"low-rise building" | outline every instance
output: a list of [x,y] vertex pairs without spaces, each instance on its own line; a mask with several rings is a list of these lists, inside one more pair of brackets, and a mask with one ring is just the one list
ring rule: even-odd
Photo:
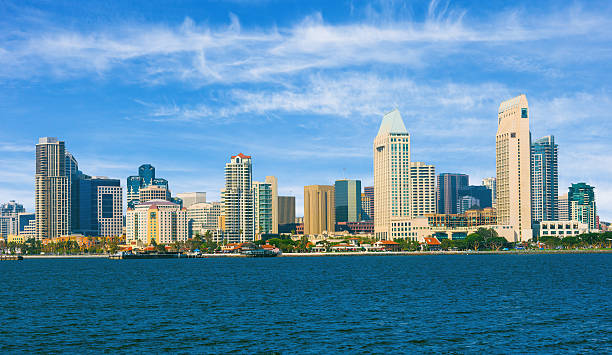
[[555,237],[562,238],[570,236],[574,236],[589,232],[589,225],[585,223],[578,221],[541,221],[540,226],[539,237],[553,236]]

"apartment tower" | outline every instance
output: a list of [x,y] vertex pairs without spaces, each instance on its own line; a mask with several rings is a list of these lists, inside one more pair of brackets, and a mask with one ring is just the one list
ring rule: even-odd
[[56,237],[71,233],[71,210],[70,177],[67,176],[65,143],[54,137],[45,137],[39,139],[36,149],[35,201],[36,225],[36,238],[39,239]]
[[411,205],[410,192],[411,188],[410,173],[411,168],[410,161],[410,136],[405,126],[399,111],[396,109],[384,115],[377,135],[374,140],[373,146],[374,178],[374,227],[375,237],[380,240],[386,240],[391,238],[391,220],[395,218],[411,218]]
[[411,194],[410,194],[412,203],[411,212],[411,217],[414,218],[436,213],[436,183],[435,166],[421,162],[411,162]]
[[554,221],[558,220],[557,198],[558,198],[558,164],[557,160],[558,154],[558,147],[555,143],[554,136],[548,136],[537,140],[531,144],[531,185],[532,207],[532,218],[534,224],[543,221]]
[[497,212],[498,224],[513,226],[518,240],[526,241],[532,238],[531,221],[531,175],[530,168],[531,162],[530,155],[531,151],[528,104],[525,95],[521,95],[501,103],[498,112],[498,128],[496,136],[497,201]]
[[278,190],[278,182],[276,176],[266,176],[265,181],[266,183],[270,184],[271,188],[271,196],[272,200],[271,205],[271,215],[272,221],[271,219],[272,227],[270,233],[276,234],[278,233],[279,217],[279,213]]
[[254,241],[255,237],[254,216],[254,209],[252,185],[252,168],[251,157],[241,153],[231,157],[231,161],[225,165],[225,187],[221,193],[223,210],[224,228],[224,235],[230,243]]

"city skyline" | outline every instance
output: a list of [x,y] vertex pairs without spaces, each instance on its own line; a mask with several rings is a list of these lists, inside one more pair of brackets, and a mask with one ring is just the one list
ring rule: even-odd
[[[16,200],[34,212],[34,144],[39,137],[59,137],[86,173],[120,179],[125,192],[125,180],[140,164],[151,163],[171,184],[173,193],[205,190],[209,201],[219,201],[219,190],[224,185],[222,169],[230,155],[240,152],[253,156],[253,179],[262,182],[267,174],[278,177],[278,194],[296,196],[296,215],[303,215],[302,187],[315,184],[326,185],[343,178],[361,180],[364,187],[373,185],[371,143],[382,115],[397,106],[410,133],[414,160],[434,164],[437,173],[465,173],[473,183],[495,175],[495,152],[496,108],[502,101],[525,92],[529,99],[532,137],[554,135],[559,148],[559,194],[566,193],[571,183],[585,182],[596,188],[598,211],[603,221],[612,219],[612,183],[607,180],[612,164],[605,132],[611,128],[607,117],[610,106],[608,75],[601,67],[610,58],[598,51],[609,42],[609,5],[589,2],[558,10],[552,3],[541,6],[524,3],[497,11],[450,3],[448,9],[425,2],[409,9],[373,5],[371,10],[355,7],[350,15],[341,15],[348,8],[334,3],[331,8],[315,3],[309,8],[293,12],[284,5],[265,3],[210,5],[209,15],[196,10],[174,10],[164,15],[149,14],[126,25],[133,8],[113,8],[117,14],[125,9],[126,17],[110,16],[103,7],[92,9],[104,19],[85,30],[87,16],[63,26],[64,15],[53,18],[60,10],[49,7],[4,7],[6,33],[15,35],[17,27],[27,29],[10,41],[4,39],[2,65],[4,130],[0,134],[0,162],[5,169],[0,175],[0,201]],[[360,29],[369,47],[386,52],[385,58],[363,54],[345,35]],[[220,65],[231,53],[254,62],[232,74]],[[136,51],[152,44],[142,34],[150,32],[154,40],[168,35],[167,51],[153,48],[141,55]],[[277,6],[279,18],[256,20],[249,10],[262,10]],[[225,44],[226,51],[196,42],[207,33]],[[464,59],[456,64],[456,48],[475,51],[483,60]],[[581,60],[559,59],[559,53],[567,53],[577,44],[585,55]],[[504,21],[499,32],[486,33],[505,13],[513,15],[515,27]],[[237,49],[237,42],[247,45],[259,34],[263,49]],[[185,76],[168,70],[171,60],[177,59]],[[413,60],[396,59],[403,50],[415,54]],[[432,48],[417,49],[419,41],[433,41]],[[517,53],[497,61],[496,51]],[[198,67],[198,53],[202,52],[207,66]],[[159,140],[172,140],[174,146],[161,148]],[[297,59],[305,68],[286,68]],[[111,45],[136,46],[123,52]],[[271,53],[269,64],[260,59],[262,53]],[[73,17],[86,10],[74,4]],[[152,74],[155,66],[162,69],[158,78]],[[171,46],[185,39],[184,49]],[[341,49],[340,54],[331,54],[326,48]],[[387,42],[373,38],[383,32]],[[40,63],[24,70],[35,59]],[[426,64],[430,59],[440,65]],[[331,66],[329,56],[337,63]]]

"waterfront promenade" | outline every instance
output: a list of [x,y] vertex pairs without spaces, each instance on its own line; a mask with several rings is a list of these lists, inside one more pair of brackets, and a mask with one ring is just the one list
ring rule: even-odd
[[[514,255],[537,254],[593,254],[612,253],[612,249],[583,249],[561,250],[554,250],[547,249],[543,250],[524,250],[492,251],[411,251],[389,252],[324,252],[302,253],[285,253],[278,256],[281,257],[322,257],[345,256],[411,256],[434,255]],[[23,259],[72,259],[76,258],[83,259],[89,259],[108,258],[110,254],[83,254],[81,255],[23,255]],[[246,257],[245,255],[228,253],[226,254],[201,254],[200,258]]]

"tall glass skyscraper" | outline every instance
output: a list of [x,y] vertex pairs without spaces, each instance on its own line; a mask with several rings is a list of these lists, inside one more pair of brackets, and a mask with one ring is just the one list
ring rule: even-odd
[[558,164],[557,160],[558,154],[558,147],[555,143],[554,136],[549,136],[538,139],[531,144],[531,194],[532,218],[534,224],[541,221],[555,221],[559,219],[557,198],[558,200]]
[[361,208],[361,180],[337,180],[335,183],[335,208],[336,222],[357,222],[361,220],[362,211]]
[[469,183],[469,176],[465,174],[447,173],[443,173],[438,176],[437,199],[438,213],[443,214],[454,214],[459,213],[457,209],[459,197],[459,191],[467,187]]
[[[140,190],[152,185],[165,187],[168,191],[168,180],[161,178],[156,178],[155,173],[155,167],[149,164],[143,164],[138,169],[138,176],[129,176],[127,179],[127,202],[128,208],[132,208],[140,202]],[[177,202],[181,199],[177,200]]]

